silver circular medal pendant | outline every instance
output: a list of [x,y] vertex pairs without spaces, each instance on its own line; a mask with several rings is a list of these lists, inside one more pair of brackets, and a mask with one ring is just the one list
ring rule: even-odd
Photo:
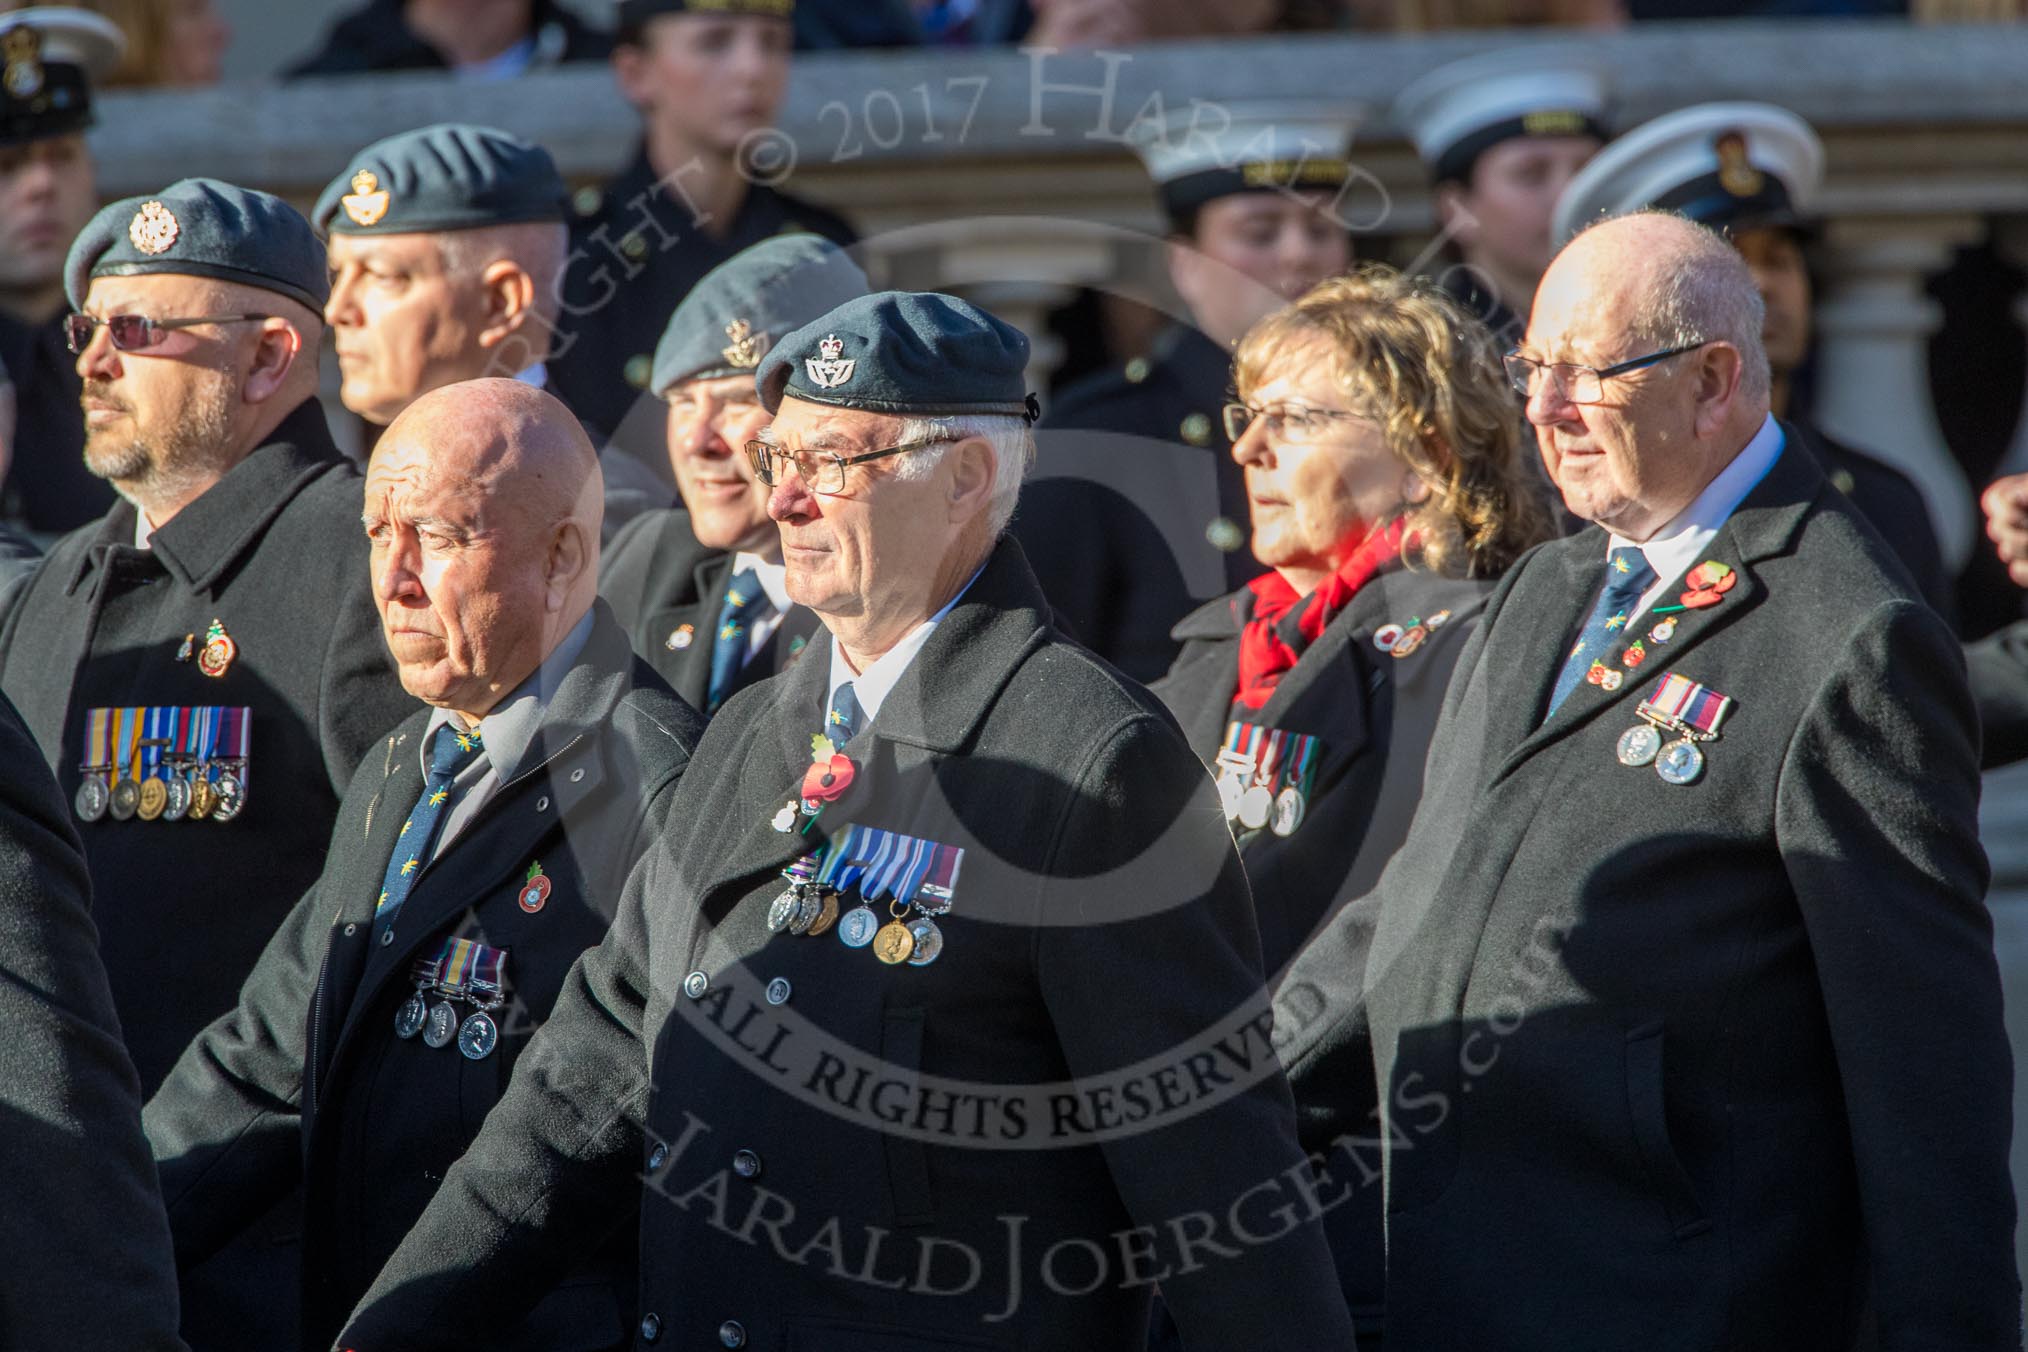
[[498,1042],[498,1027],[486,1012],[479,1010],[465,1020],[458,1035],[458,1046],[461,1053],[468,1059],[476,1061],[482,1060],[492,1053]]
[[110,801],[110,793],[103,779],[94,776],[84,780],[80,785],[75,798],[74,805],[78,817],[85,821],[97,821],[105,815]]
[[140,798],[139,786],[132,780],[122,779],[111,791],[109,797],[109,810],[114,819],[124,821],[133,818],[138,810]]
[[771,933],[780,933],[787,929],[800,912],[800,899],[797,888],[791,887],[778,896],[770,906],[766,921],[767,927]]
[[1273,810],[1273,797],[1266,787],[1256,785],[1246,791],[1240,802],[1238,813],[1239,825],[1248,830],[1257,830],[1267,825]]
[[189,782],[180,776],[172,774],[166,781],[166,801],[162,814],[163,819],[172,821],[181,820],[187,815],[192,801],[192,791]]
[[394,1023],[394,1030],[398,1038],[405,1040],[412,1039],[423,1029],[428,1017],[427,1005],[420,991],[412,994],[397,1011]]
[[221,775],[214,785],[219,800],[212,814],[214,820],[224,822],[232,820],[243,810],[245,803],[245,792],[242,782],[229,772]]
[[880,927],[880,922],[871,908],[862,904],[846,914],[838,923],[838,932],[841,942],[853,949],[865,948],[870,943]]
[[447,1046],[457,1034],[458,1020],[454,1009],[448,1002],[435,1005],[429,1011],[422,1037],[425,1044],[433,1048],[441,1048]]
[[934,962],[940,955],[944,942],[940,928],[931,919],[923,918],[910,923],[909,930],[914,940],[914,950],[908,961],[909,965],[922,967]]
[[1270,826],[1275,835],[1282,837],[1291,836],[1300,826],[1306,814],[1306,804],[1304,796],[1300,790],[1294,787],[1287,787],[1282,790],[1275,800]]
[[1620,736],[1617,746],[1617,758],[1621,764],[1631,767],[1644,766],[1653,762],[1662,746],[1662,739],[1658,729],[1644,724],[1629,729]]
[[1225,817],[1229,822],[1238,817],[1245,790],[1244,781],[1236,774],[1228,773],[1217,780],[1216,787]]
[[1679,786],[1688,785],[1699,777],[1704,767],[1704,755],[1692,741],[1685,739],[1671,743],[1660,752],[1655,761],[1657,773],[1667,783]]

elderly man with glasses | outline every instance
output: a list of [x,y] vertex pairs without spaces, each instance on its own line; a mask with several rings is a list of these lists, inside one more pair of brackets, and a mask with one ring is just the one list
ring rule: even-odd
[[1131,1348],[1143,1346],[1156,1282],[1192,1347],[1347,1350],[1354,1340],[1316,1217],[1326,1204],[1296,1142],[1289,1092],[1270,1052],[1259,958],[1244,878],[1211,785],[1175,726],[1145,692],[1064,638],[1006,525],[1028,462],[1025,337],[950,296],[887,292],[849,302],[775,345],[756,380],[775,421],[754,452],[781,535],[790,594],[826,627],[790,672],[736,694],[714,719],[670,807],[667,846],[636,869],[607,942],[581,961],[485,1127],[370,1291],[341,1345],[364,1352],[482,1345],[562,1271],[559,1261],[640,1205],[641,1283],[637,1347],[817,1348],[846,1352],[968,1347]]
[[1421,1349],[1850,1347],[1868,1309],[1882,1349],[2017,1347],[2019,1313],[2008,1166],[2011,1076],[1977,829],[1979,733],[1957,644],[1884,543],[1770,410],[1760,303],[1746,265],[1722,237],[1680,217],[1650,212],[1610,219],[1578,235],[1545,273],[1514,368],[1550,475],[1589,530],[1529,553],[1496,591],[1450,685],[1415,822],[1375,890],[1298,959],[1278,993],[1292,1020],[1283,1055],[1293,1077],[1378,1070],[1388,1173],[1388,1346]]

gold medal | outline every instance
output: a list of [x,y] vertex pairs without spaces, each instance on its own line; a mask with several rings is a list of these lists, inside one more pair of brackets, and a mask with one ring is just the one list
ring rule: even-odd
[[168,803],[168,786],[160,779],[150,778],[140,784],[137,814],[142,820],[153,821],[161,816]]
[[191,819],[200,820],[208,818],[217,804],[217,796],[208,779],[200,774],[191,781],[191,799],[188,815]]
[[804,932],[811,936],[820,935],[830,930],[835,924],[839,915],[839,908],[835,893],[826,890],[821,895],[821,907],[819,913]]
[[913,954],[915,947],[915,939],[908,926],[898,920],[892,920],[881,928],[871,944],[875,954],[884,964],[895,965],[907,961]]

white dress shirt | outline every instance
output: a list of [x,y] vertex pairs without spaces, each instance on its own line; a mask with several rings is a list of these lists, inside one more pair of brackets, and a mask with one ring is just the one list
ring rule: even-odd
[[1675,586],[1689,569],[1704,561],[1717,532],[1745,498],[1775,464],[1783,450],[1785,438],[1777,421],[1770,414],[1755,435],[1687,508],[1642,545],[1608,531],[1606,555],[1619,548],[1639,547],[1658,578],[1641,598],[1628,620],[1636,620]]
[[979,575],[976,571],[953,598],[862,672],[854,672],[840,645],[833,641],[825,710],[819,712],[820,719],[829,710],[840,686],[849,682],[865,717],[860,732],[872,724],[881,705],[939,624],[965,595]]
[[732,576],[736,577],[744,571],[753,571],[774,608],[772,613],[747,625],[747,656],[749,660],[762,648],[781,624],[792,604],[786,591],[785,564],[778,562],[770,563],[753,553],[742,551],[735,554],[732,566]]

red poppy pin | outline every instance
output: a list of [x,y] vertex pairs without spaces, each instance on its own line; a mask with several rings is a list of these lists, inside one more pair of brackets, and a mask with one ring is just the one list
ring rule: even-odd
[[552,891],[552,883],[539,861],[531,863],[523,887],[517,897],[518,904],[526,912],[533,914],[541,911]]
[[1679,598],[1685,608],[1705,608],[1717,604],[1737,583],[1737,573],[1727,565],[1714,560],[1701,563],[1691,570],[1685,579],[1688,589]]
[[837,751],[831,739],[820,734],[812,739],[813,761],[807,770],[801,785],[801,797],[806,801],[828,802],[836,800],[849,788],[857,769],[848,757]]

